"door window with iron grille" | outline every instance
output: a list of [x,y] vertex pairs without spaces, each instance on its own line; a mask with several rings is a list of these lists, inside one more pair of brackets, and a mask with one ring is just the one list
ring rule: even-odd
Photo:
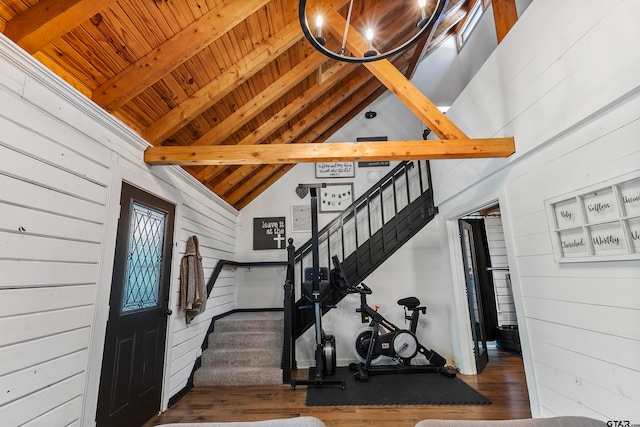
[[131,214],[131,224],[129,241],[125,288],[122,303],[122,312],[125,313],[157,306],[162,262],[164,238],[167,214],[149,207],[134,202]]

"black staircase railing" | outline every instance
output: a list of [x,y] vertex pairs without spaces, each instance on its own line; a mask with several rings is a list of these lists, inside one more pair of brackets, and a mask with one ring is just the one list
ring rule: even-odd
[[[292,264],[288,261],[272,261],[250,262],[241,262],[219,259],[207,283],[207,298],[209,298],[215,283],[223,269],[226,267],[230,267],[234,268],[241,267],[253,268],[254,267],[288,267]],[[206,335],[201,346],[202,352],[208,348],[208,335],[213,332],[214,323],[216,318],[212,318]],[[193,376],[193,371],[188,383],[192,384]],[[199,367],[197,363],[194,370],[195,371]]]
[[[348,281],[355,284],[363,280],[433,218],[438,211],[434,205],[429,165],[428,161],[406,161],[399,164],[319,232],[318,237],[321,265],[332,266],[331,259],[335,254],[339,258]],[[312,244],[310,240],[298,248],[294,256],[294,273],[298,284],[302,283],[305,268],[312,265]],[[314,324],[313,314],[308,310],[293,310],[293,337],[297,338]],[[336,294],[334,300],[327,304],[336,304],[345,296]],[[296,307],[304,305],[303,301],[297,300]]]
[[207,283],[207,298],[208,298],[221,271],[226,267],[268,267],[281,266],[285,267],[290,264],[286,261],[272,261],[250,262],[240,262],[220,259],[217,263]]

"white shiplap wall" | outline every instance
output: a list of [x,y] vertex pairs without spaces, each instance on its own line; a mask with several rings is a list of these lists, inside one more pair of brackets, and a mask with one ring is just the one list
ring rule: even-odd
[[121,183],[123,179],[177,205],[172,272],[172,303],[174,315],[170,317],[163,403],[185,386],[212,317],[233,309],[235,288],[233,272],[225,272],[214,289],[205,311],[187,328],[183,312],[178,310],[179,264],[188,236],[199,235],[206,274],[210,275],[218,259],[234,259],[237,211],[227,205],[178,168],[148,168],[141,159],[146,143],[126,127],[62,82],[0,34],[0,419],[3,426],[26,425],[93,425],[95,414],[109,297]]
[[640,261],[557,264],[554,260],[543,200],[638,170],[640,163],[640,58],[636,45],[640,32],[635,20],[640,16],[640,2],[629,0],[603,2],[592,0],[535,0],[447,114],[472,137],[493,136],[515,136],[516,154],[507,160],[435,161],[432,166],[437,203],[444,218],[450,219],[498,197],[501,209],[533,412],[535,416],[584,415],[606,420],[640,420]]

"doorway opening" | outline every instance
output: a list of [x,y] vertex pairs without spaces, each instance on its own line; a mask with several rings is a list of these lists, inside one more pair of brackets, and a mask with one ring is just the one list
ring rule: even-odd
[[480,374],[489,361],[491,354],[501,350],[522,356],[518,330],[518,325],[510,278],[509,267],[499,204],[494,204],[461,217],[458,221],[459,226],[471,331],[473,352],[477,373]]

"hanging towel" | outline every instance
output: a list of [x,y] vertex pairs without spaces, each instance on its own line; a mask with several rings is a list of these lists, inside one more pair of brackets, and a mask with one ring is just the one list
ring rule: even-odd
[[181,260],[180,269],[180,308],[186,311],[186,320],[187,324],[191,323],[193,318],[204,311],[206,305],[207,293],[202,262],[202,257],[200,256],[198,238],[192,235],[187,242],[185,254]]

